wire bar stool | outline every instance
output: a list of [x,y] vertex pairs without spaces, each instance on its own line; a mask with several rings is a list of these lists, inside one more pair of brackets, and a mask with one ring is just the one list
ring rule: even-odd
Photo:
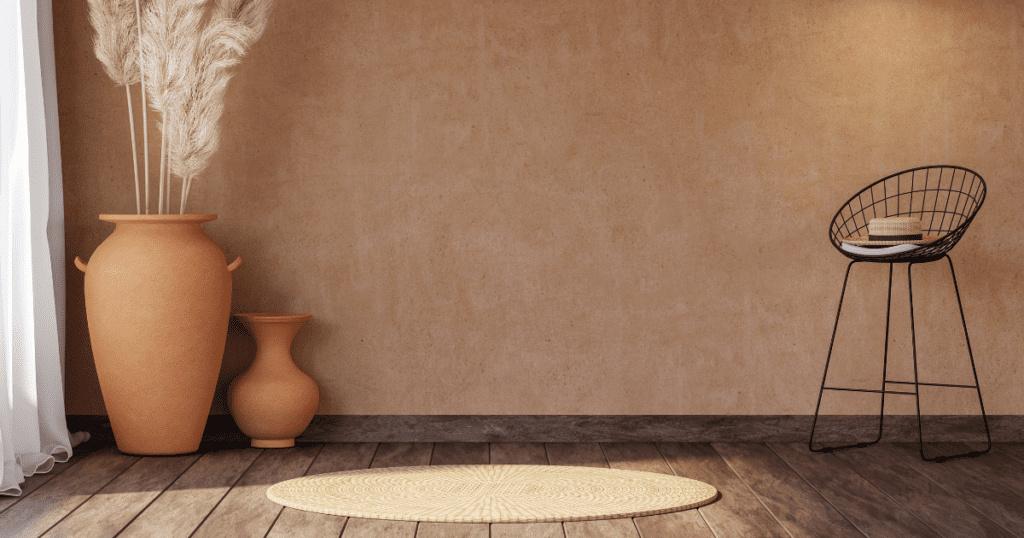
[[[954,269],[948,253],[964,234],[985,200],[986,185],[982,177],[972,170],[957,166],[942,165],[915,168],[896,173],[877,181],[852,197],[836,214],[830,226],[829,234],[832,245],[851,261],[847,266],[808,446],[812,452],[830,452],[838,449],[870,446],[881,441],[884,419],[885,394],[910,395],[916,398],[919,433],[919,447],[922,460],[936,462],[956,458],[977,456],[991,451],[992,443]],[[827,375],[850,271],[858,262],[889,263],[889,280],[882,382],[879,390],[826,386]],[[914,314],[912,271],[914,265],[946,259],[952,277],[975,385],[928,383],[919,381]],[[939,387],[976,390],[988,444],[987,449],[948,456],[927,457],[924,451],[920,398],[920,386]],[[881,394],[878,437],[872,441],[839,446],[814,448],[814,435],[823,394],[826,390]],[[938,240],[906,252],[880,256],[863,256],[842,249],[842,238],[866,234],[870,219],[899,216],[920,218],[925,236],[941,236]],[[894,263],[907,263],[907,271],[914,370],[914,381],[890,381],[887,374],[893,267]]]

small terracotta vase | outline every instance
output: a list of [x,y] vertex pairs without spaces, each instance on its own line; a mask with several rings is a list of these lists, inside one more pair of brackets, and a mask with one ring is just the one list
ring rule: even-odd
[[315,381],[294,364],[290,350],[292,340],[304,324],[313,317],[309,314],[275,313],[243,313],[235,315],[257,341],[257,354],[250,368],[231,383],[228,389],[228,407],[239,429],[250,438],[252,447],[269,448],[282,448],[294,446],[294,441],[309,425],[319,405],[319,392]]
[[200,224],[217,219],[213,214],[183,215],[99,215],[100,220],[116,223],[115,230],[96,250],[87,264],[76,256],[75,265],[84,272],[85,304],[92,350],[100,387],[117,446],[124,453],[145,455],[171,455],[197,451],[209,414],[224,351],[230,312],[232,281],[231,272],[241,264],[241,257],[228,267],[224,253],[203,231]]

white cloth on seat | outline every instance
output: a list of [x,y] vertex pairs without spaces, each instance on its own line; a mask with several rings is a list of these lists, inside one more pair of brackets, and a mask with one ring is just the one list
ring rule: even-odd
[[861,256],[884,256],[898,254],[911,251],[920,248],[920,245],[907,244],[903,244],[885,247],[865,247],[842,243],[842,250]]

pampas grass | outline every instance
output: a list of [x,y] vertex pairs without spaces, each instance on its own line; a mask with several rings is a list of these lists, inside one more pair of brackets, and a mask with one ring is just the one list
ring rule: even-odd
[[172,173],[182,178],[180,212],[184,212],[193,181],[208,165],[219,145],[220,133],[219,121],[224,109],[224,96],[235,67],[262,34],[268,21],[273,0],[215,0],[211,9],[210,19],[199,37],[194,59],[195,69],[183,81],[183,91],[167,102],[171,120],[167,124],[170,145],[169,166]]
[[144,61],[150,76],[147,85],[151,107],[162,114],[160,126],[163,136],[161,147],[158,206],[159,214],[169,213],[170,183],[167,176],[168,128],[168,111],[170,103],[179,99],[188,78],[195,76],[196,68],[192,60],[195,55],[204,17],[206,0],[150,0],[147,4],[142,17],[142,49]]
[[140,82],[140,72],[138,64],[138,43],[135,34],[137,26],[134,0],[88,0],[90,20],[96,31],[93,42],[95,53],[110,78],[118,85],[131,85]]
[[[274,0],[147,0],[141,12],[137,0],[89,0],[97,33],[97,54],[113,80],[135,67],[135,82],[142,81],[144,102],[161,114],[160,129],[163,135],[161,142],[158,213],[169,213],[171,205],[171,174],[181,177],[179,212],[184,213],[193,180],[205,170],[219,145],[220,133],[219,121],[224,109],[224,96],[235,67],[265,30]],[[146,212],[149,213],[148,158],[147,153]],[[125,39],[137,29],[140,34],[138,40]],[[142,57],[138,62],[133,61],[136,52]],[[130,13],[133,2],[136,9],[134,17]],[[136,175],[137,210],[138,205],[138,179]],[[101,47],[99,36],[106,36]]]
[[[142,212],[138,167],[137,149],[131,90],[131,85],[139,83],[142,75],[139,66],[139,41],[135,35],[138,29],[138,0],[88,0],[90,22],[97,31],[93,41],[95,53],[110,78],[116,83],[125,87],[127,99],[131,135],[137,214]],[[146,163],[147,214],[148,212],[148,152]],[[148,140],[148,136],[144,136],[144,142]],[[142,100],[145,104],[145,94]]]

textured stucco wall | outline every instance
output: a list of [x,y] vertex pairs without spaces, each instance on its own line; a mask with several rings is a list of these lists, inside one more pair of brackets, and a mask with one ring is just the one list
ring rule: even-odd
[[[190,210],[220,214],[205,230],[228,254],[247,261],[234,275],[233,311],[298,311],[315,315],[292,347],[296,360],[321,386],[320,414],[812,414],[846,261],[828,244],[826,228],[834,212],[855,191],[888,173],[925,164],[960,164],[987,178],[990,198],[954,255],[988,413],[1024,414],[1020,360],[1024,242],[1019,209],[1024,191],[1024,4],[1017,2],[860,1],[682,2],[671,1],[403,2],[279,1],[269,28],[230,84],[220,153],[193,189]],[[54,3],[69,260],[89,256],[113,228],[96,214],[135,211],[124,92],[107,79],[92,53],[84,0]],[[885,306],[885,266],[855,268],[835,356],[837,382],[875,383],[880,376]],[[948,271],[933,263],[916,271],[923,380],[966,382],[962,345]],[[104,413],[88,345],[80,274],[68,263],[68,412],[78,414]],[[891,359],[897,375],[911,376],[905,271],[897,267]],[[224,378],[243,369],[255,345],[238,325],[232,323]],[[932,390],[925,412],[974,413],[969,401]],[[871,413],[874,398],[833,398],[824,412]],[[891,412],[913,413],[912,400],[892,398]]]

